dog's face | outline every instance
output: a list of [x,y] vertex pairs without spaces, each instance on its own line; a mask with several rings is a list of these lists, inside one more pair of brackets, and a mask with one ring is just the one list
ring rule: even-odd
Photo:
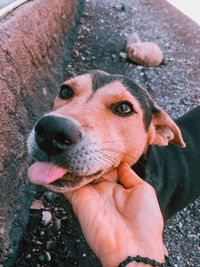
[[30,134],[28,141],[28,150],[32,158],[38,161],[29,168],[29,178],[34,183],[45,185],[54,191],[63,192],[77,188],[94,180],[105,176],[109,178],[109,174],[118,167],[121,162],[126,162],[132,166],[151,144],[163,145],[167,145],[169,141],[184,146],[184,144],[179,130],[175,123],[171,120],[167,114],[154,104],[148,93],[139,85],[132,80],[120,75],[110,75],[107,73],[99,71],[92,71],[92,72],[70,79],[63,84],[55,100],[53,111],[42,118],[37,123]]

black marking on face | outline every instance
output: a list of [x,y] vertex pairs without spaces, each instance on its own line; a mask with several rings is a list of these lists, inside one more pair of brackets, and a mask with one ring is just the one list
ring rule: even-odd
[[139,102],[144,114],[143,118],[146,131],[147,130],[148,130],[152,117],[152,112],[156,109],[154,105],[154,103],[151,97],[147,91],[140,85],[137,83],[132,79],[122,75],[114,74],[109,74],[105,72],[96,70],[92,71],[88,73],[91,74],[92,78],[92,82],[93,92],[96,92],[99,88],[103,87],[108,84],[109,84],[114,81],[121,81],[122,83],[127,89],[137,100]]

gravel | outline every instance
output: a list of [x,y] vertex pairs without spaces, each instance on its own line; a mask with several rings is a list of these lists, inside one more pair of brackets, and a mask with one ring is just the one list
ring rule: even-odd
[[[84,9],[77,32],[77,39],[73,48],[71,60],[64,70],[66,78],[91,69],[99,69],[114,73],[119,73],[133,77],[147,89],[159,105],[174,118],[180,116],[200,103],[200,77],[199,73],[200,65],[200,27],[181,14],[166,2],[159,0],[137,0],[115,1],[104,0],[100,1],[86,0]],[[69,203],[60,195],[48,191],[42,187],[38,187],[37,202],[36,208],[30,210],[30,221],[21,243],[15,266],[56,266],[60,267],[65,266],[95,267],[102,266],[88,246],[83,236],[78,222]],[[166,223],[164,234],[164,240],[169,252],[170,258],[174,266],[189,267],[195,267],[200,266],[200,198],[173,217]],[[137,33],[142,41],[152,41],[158,44],[164,54],[166,64],[155,68],[135,65],[127,60],[123,53],[126,37],[133,32]],[[42,216],[45,212],[51,213],[52,218],[48,224],[42,224]]]

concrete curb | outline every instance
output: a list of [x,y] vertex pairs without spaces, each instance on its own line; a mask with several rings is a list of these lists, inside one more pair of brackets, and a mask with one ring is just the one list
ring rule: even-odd
[[26,138],[33,122],[43,113],[50,108],[52,100],[56,93],[58,84],[62,83],[63,77],[63,67],[70,58],[71,49],[75,32],[75,28],[84,0],[61,0],[57,1],[51,0],[35,0],[22,5],[7,16],[0,20],[0,126],[0,148],[1,152],[0,157],[0,203],[3,203],[0,208],[0,264],[7,258],[7,262],[6,266],[10,266],[12,262],[20,240],[28,219],[28,209],[35,195],[35,187],[28,183],[26,174],[29,162],[26,150]]

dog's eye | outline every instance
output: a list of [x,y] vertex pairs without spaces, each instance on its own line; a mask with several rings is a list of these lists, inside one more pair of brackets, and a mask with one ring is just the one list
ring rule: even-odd
[[134,112],[134,110],[132,104],[126,101],[122,102],[120,102],[111,106],[111,108],[114,114],[115,113],[116,115],[123,116],[129,116],[133,114]]
[[59,99],[60,98],[64,100],[70,99],[74,96],[74,92],[72,87],[70,85],[64,84],[63,84],[60,89],[59,95]]

